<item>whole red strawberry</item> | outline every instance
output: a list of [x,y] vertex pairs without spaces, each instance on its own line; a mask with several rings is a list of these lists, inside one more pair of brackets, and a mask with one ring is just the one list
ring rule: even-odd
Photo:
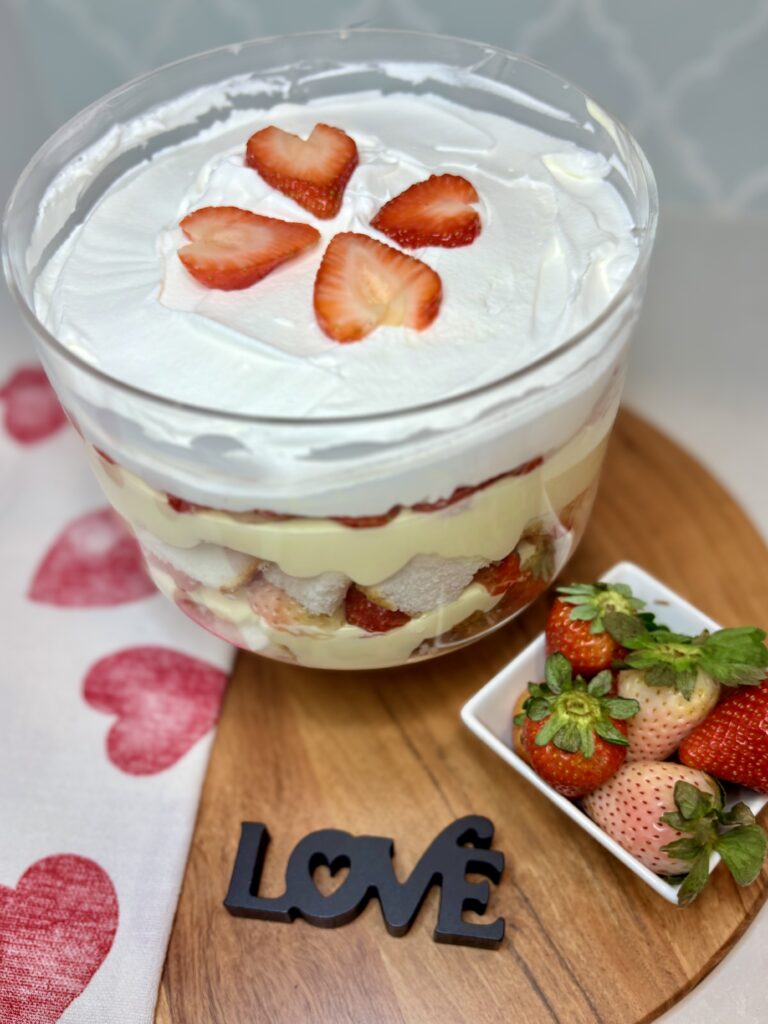
[[575,673],[588,677],[609,669],[615,661],[622,660],[626,652],[605,629],[604,617],[608,612],[636,615],[644,603],[633,596],[628,585],[599,583],[574,585],[558,588],[558,595],[553,604],[545,628],[547,653],[561,652],[570,662]]
[[740,784],[763,793],[768,793],[768,677],[760,685],[741,687],[725,697],[699,726],[695,728],[682,742],[679,749],[680,760],[686,765],[703,770],[723,780]]
[[562,795],[572,798],[583,796],[597,788],[618,771],[626,758],[627,746],[625,721],[638,711],[637,701],[611,696],[613,680],[610,672],[602,672],[588,683],[581,677],[574,678],[568,660],[558,652],[547,659],[545,684],[529,684],[529,696],[523,706],[523,713],[515,717],[515,724],[522,727],[521,741],[533,770]]

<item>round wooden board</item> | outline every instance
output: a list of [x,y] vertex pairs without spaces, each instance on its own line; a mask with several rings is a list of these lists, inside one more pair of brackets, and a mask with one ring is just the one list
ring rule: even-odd
[[[524,1024],[633,1024],[652,1020],[686,993],[718,962],[751,920],[767,894],[768,875],[741,891],[720,867],[700,900],[685,911],[666,903],[541,796],[462,726],[460,706],[542,628],[547,602],[542,599],[518,621],[459,653],[408,668],[381,672],[338,674],[292,667],[249,656],[240,657],[228,692],[214,746],[161,988],[157,1016],[159,1024],[242,1024],[265,1021],[289,1024],[456,1024],[472,1020]],[[470,813],[488,815],[497,826],[494,846],[506,852],[507,868],[491,899],[487,918],[506,916],[507,936],[498,952],[432,942],[438,893],[433,890],[408,936],[389,937],[374,901],[353,924],[334,930],[233,918],[222,908],[243,819],[266,823],[272,834],[261,890],[266,896],[281,893],[285,862],[297,839],[324,826],[394,838],[397,874],[408,873],[433,837],[451,820]],[[726,493],[694,460],[646,423],[623,410],[611,443],[594,515],[580,550],[566,573],[571,578],[594,579],[619,559],[636,561],[725,625],[766,622],[768,607],[768,552],[751,524]]]

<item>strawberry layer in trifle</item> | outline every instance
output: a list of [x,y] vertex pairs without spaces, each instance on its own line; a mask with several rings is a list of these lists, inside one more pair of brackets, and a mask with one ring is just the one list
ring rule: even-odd
[[[370,668],[402,664],[462,646],[518,613],[548,586],[573,551],[585,527],[622,384],[628,334],[637,313],[653,212],[633,196],[638,183],[648,188],[647,166],[625,132],[583,96],[589,133],[568,113],[464,68],[393,61],[376,66],[378,88],[352,89],[353,68],[235,79],[183,94],[104,133],[63,165],[44,193],[32,247],[40,266],[32,298],[35,313],[58,347],[46,364],[110,501],[138,539],[157,587],[201,625],[252,651],[318,668]],[[78,223],[55,232],[50,220],[63,222],[86,196]],[[541,75],[541,69],[519,62],[524,74]]]

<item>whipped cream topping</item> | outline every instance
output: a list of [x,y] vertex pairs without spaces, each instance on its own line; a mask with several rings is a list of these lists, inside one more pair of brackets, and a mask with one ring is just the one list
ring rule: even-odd
[[[252,415],[311,417],[370,414],[431,402],[466,390],[469,374],[474,385],[489,383],[528,365],[590,321],[610,301],[638,256],[628,210],[607,178],[608,160],[494,114],[468,110],[437,96],[400,94],[335,96],[303,106],[281,103],[257,116],[238,112],[191,142],[157,155],[116,183],[51,263],[38,287],[38,309],[55,336],[93,365],[126,382],[183,402]],[[482,233],[472,245],[453,249],[433,247],[411,252],[441,274],[444,298],[437,320],[423,332],[384,326],[356,345],[340,345],[325,336],[316,323],[312,303],[313,281],[326,244],[339,231],[359,231],[393,244],[369,225],[382,203],[432,173],[464,174],[479,190]],[[232,293],[208,289],[189,275],[176,254],[185,241],[177,222],[192,209],[230,204],[268,216],[310,223],[322,233],[322,243],[250,288]],[[270,123],[306,137],[318,121],[341,127],[357,142],[361,162],[348,184],[340,213],[331,220],[319,220],[264,182],[243,160],[247,136]]]
[[[65,223],[69,234],[37,275],[35,313],[61,344],[98,370],[146,392],[220,413],[198,412],[146,398],[57,359],[54,373],[60,394],[86,439],[153,486],[199,504],[236,512],[257,508],[303,516],[367,515],[443,497],[557,450],[589,422],[610,425],[620,395],[627,341],[639,308],[643,288],[632,289],[587,335],[546,359],[567,338],[602,314],[635,265],[638,251],[632,218],[613,181],[628,177],[619,155],[606,159],[556,135],[570,119],[501,83],[476,77],[471,70],[438,65],[375,65],[398,91],[344,94],[344,73],[335,72],[337,94],[299,104],[284,102],[296,85],[294,77],[237,78],[190,92],[112,129],[58,173],[45,195],[27,258],[33,266]],[[437,320],[425,331],[381,327],[359,343],[340,345],[319,331],[312,309],[313,280],[327,241],[336,231],[357,230],[387,242],[368,222],[383,203],[415,182],[444,171],[465,175],[479,192],[482,233],[469,247],[413,251],[442,277],[444,298]],[[183,238],[177,224],[187,212],[205,205],[237,205],[261,214],[314,224],[323,242],[243,292],[208,291],[187,274],[176,255]],[[305,137],[318,120],[341,127],[355,139],[361,155],[337,218],[322,222],[268,185],[242,161],[248,135],[270,123]],[[432,81],[436,88],[486,90],[522,112],[520,120],[459,105],[424,89]],[[134,165],[88,205],[87,184],[129,152]],[[137,159],[136,145],[153,141],[185,126],[186,141]],[[264,109],[240,109],[250,96],[267,94],[279,101]],[[526,125],[533,112],[546,116],[551,136]],[[67,219],[83,197],[88,211],[71,230]],[[297,82],[302,90],[325,73],[310,71]],[[189,133],[203,115],[209,126]]]

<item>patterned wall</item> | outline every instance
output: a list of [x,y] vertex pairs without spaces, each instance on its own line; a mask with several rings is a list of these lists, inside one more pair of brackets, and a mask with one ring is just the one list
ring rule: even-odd
[[5,0],[3,18],[8,22],[14,64],[28,81],[26,102],[33,105],[34,117],[26,116],[21,127],[30,145],[95,96],[145,70],[195,51],[245,38],[295,30],[360,25],[406,27],[490,40],[548,63],[587,89],[628,122],[640,138],[656,170],[664,202],[703,205],[734,215],[768,208],[768,0],[278,0]]

